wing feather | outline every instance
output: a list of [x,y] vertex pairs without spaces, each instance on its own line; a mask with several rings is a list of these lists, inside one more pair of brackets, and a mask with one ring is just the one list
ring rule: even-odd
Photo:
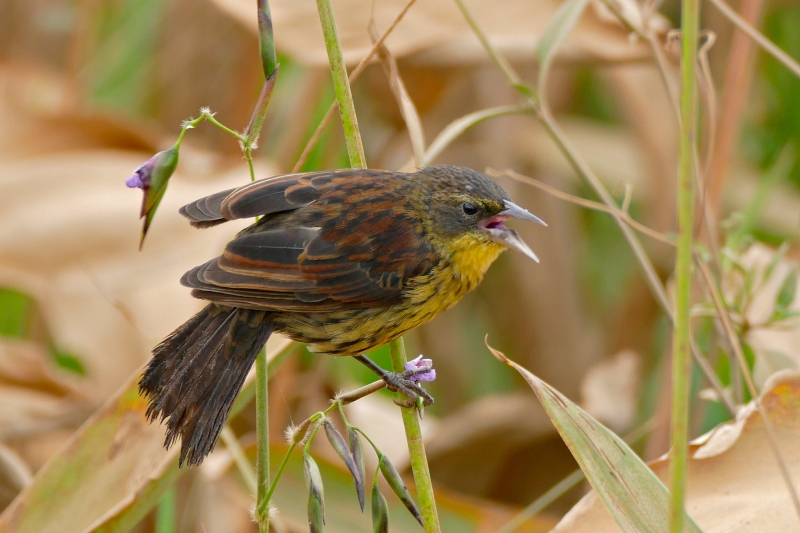
[[207,226],[233,219],[298,211],[277,218],[267,217],[245,231],[227,245],[222,255],[186,273],[181,281],[193,290],[193,296],[236,307],[292,312],[329,311],[394,305],[401,300],[403,289],[410,279],[430,271],[436,263],[436,256],[403,205],[404,199],[381,187],[395,174],[381,171],[359,171],[347,170],[280,176],[258,181],[237,189],[218,193],[183,207],[180,212],[196,225]]

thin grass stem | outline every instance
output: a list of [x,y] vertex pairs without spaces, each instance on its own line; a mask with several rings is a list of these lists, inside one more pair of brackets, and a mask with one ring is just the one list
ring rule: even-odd
[[257,461],[256,465],[257,483],[256,508],[259,512],[256,516],[259,526],[260,533],[269,533],[269,513],[268,509],[269,501],[270,474],[269,453],[269,423],[268,400],[268,373],[266,347],[258,355],[256,361],[256,402],[257,424]]
[[[675,240],[648,227],[632,218],[626,209],[621,209],[614,206],[609,206],[566,193],[540,181],[509,170],[501,172],[490,169],[486,171],[488,175],[497,177],[502,176],[507,176],[522,183],[533,186],[555,197],[582,207],[618,216],[627,224],[642,234],[667,245],[676,246]],[[694,342],[691,343],[692,354],[695,361],[712,387],[716,391],[719,398],[731,415],[736,415],[736,406],[729,393],[725,389],[711,366]],[[700,262],[699,256],[695,252],[695,260]]]
[[247,486],[251,493],[255,495],[257,492],[257,480],[254,467],[245,454],[239,442],[234,433],[230,428],[230,426],[226,424],[223,428],[220,434],[220,438],[231,455]]
[[[350,83],[354,82],[360,75],[369,63],[377,51],[407,12],[417,0],[410,0],[388,28],[373,45],[369,52],[365,55],[348,77]],[[338,106],[337,100],[334,100],[307,143],[291,172],[296,173],[303,167],[322,136],[323,133]]]
[[351,167],[365,169],[367,165],[351,92],[350,86],[330,0],[316,0],[332,74],[336,96],[339,107],[348,155],[351,163]]
[[727,18],[736,26],[750,37],[768,53],[774,57],[797,76],[800,77],[800,64],[766,37],[726,4],[723,0],[710,0],[713,5]]
[[746,360],[743,349],[736,332],[720,289],[707,265],[701,261],[697,261],[698,268],[706,283],[705,283],[716,308],[728,341],[734,353],[745,382],[762,420],[772,451],[776,458],[783,478],[789,492],[796,514],[800,519],[800,499],[798,493],[777,442],[777,438],[769,416],[763,406]]
[[675,268],[675,315],[673,331],[671,422],[671,445],[669,471],[669,485],[671,494],[670,529],[671,533],[679,533],[683,530],[688,449],[689,395],[691,383],[691,294],[696,167],[697,115],[697,61],[699,22],[699,0],[681,0],[681,45],[680,148],[677,187],[678,235]]

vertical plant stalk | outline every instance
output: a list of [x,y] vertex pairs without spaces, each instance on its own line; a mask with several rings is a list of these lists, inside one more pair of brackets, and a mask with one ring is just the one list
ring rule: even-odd
[[[707,173],[708,205],[711,210],[712,220],[716,221],[721,208],[721,194],[740,129],[740,124],[747,101],[753,73],[754,43],[740,28],[734,32],[727,63],[724,84],[722,107],[723,112],[719,119],[718,129],[719,135],[713,150],[710,167]],[[764,0],[746,0],[741,3],[741,15],[748,23],[758,26],[764,6]]]
[[256,402],[257,424],[257,454],[256,473],[257,479],[256,508],[259,512],[255,516],[259,526],[259,533],[269,533],[269,489],[270,485],[269,444],[268,381],[268,367],[265,347],[258,355],[256,361]]
[[800,77],[800,62],[797,61],[781,49],[766,37],[726,4],[724,0],[710,0],[713,5],[727,18],[742,31],[743,31],[768,53],[780,62],[797,76]]
[[677,186],[678,230],[675,276],[676,288],[673,339],[670,477],[670,490],[672,495],[670,518],[670,532],[680,533],[683,526],[688,446],[689,393],[691,377],[690,339],[691,273],[693,251],[694,191],[696,163],[697,108],[696,63],[698,40],[699,0],[681,0],[681,43],[680,152]]
[[[417,0],[410,0],[397,16],[389,27],[373,45],[369,52],[365,55],[359,63],[350,74],[348,79],[351,83],[355,81],[366,67],[379,48],[416,1]],[[306,162],[312,151],[322,136],[323,131],[327,126],[335,111],[338,107],[338,102],[334,100],[307,143],[291,172],[295,173],[299,172]]]
[[[332,10],[329,0],[316,0],[334,82],[337,100],[346,139],[346,145],[351,167],[365,169],[367,166],[346,70]],[[438,517],[419,421],[414,408],[404,408],[402,412],[414,478],[420,504],[420,509],[426,533],[440,533]],[[402,338],[389,343],[393,368],[395,372],[402,372],[407,361]]]
[[318,11],[325,41],[337,99],[345,137],[346,145],[351,167],[365,169],[367,165],[355,111],[347,73],[330,0],[317,0]]
[[[365,169],[367,166],[346,70],[332,10],[329,0],[316,0],[324,35],[339,108],[346,140],[346,145],[351,167]],[[407,408],[402,411],[414,479],[420,503],[420,509],[426,533],[440,533],[438,516],[418,418],[415,409]],[[402,372],[407,361],[402,338],[389,343],[394,372]]]
[[[425,533],[437,533],[441,532],[431,479],[421,431],[420,421],[415,408],[401,408],[408,446],[413,476],[415,483]],[[395,372],[404,372],[407,361],[403,339],[401,338],[391,342],[389,346],[392,366]],[[400,399],[406,399],[402,395]]]
[[[266,345],[259,353],[256,360],[256,414],[257,418],[256,511],[254,515],[261,533],[269,533],[269,499],[271,495],[270,466],[268,391],[268,367]],[[245,131],[242,147],[249,166],[252,182],[255,178],[251,152],[256,146],[275,84],[278,72],[277,58],[274,43],[274,34],[268,0],[257,0],[257,13],[259,33],[259,50],[265,81],[250,121]]]
[[156,512],[155,527],[155,533],[173,533],[176,529],[176,516],[177,494],[176,486],[172,485],[163,495],[159,501]]

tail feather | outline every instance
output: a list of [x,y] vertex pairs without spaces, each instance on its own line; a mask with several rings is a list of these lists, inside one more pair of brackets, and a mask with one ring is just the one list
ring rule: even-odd
[[153,350],[154,356],[139,383],[140,392],[148,397],[147,417],[152,420],[166,421],[167,431],[165,445],[168,449],[180,435],[181,441],[180,464],[199,465],[213,449],[225,421],[250,369],[273,329],[267,312],[223,307],[211,304],[177,329]]

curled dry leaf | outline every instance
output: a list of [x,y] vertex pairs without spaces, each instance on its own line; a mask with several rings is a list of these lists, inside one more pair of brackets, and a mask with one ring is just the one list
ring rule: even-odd
[[[751,402],[738,413],[736,421],[721,425],[692,446],[692,455],[688,465],[687,510],[706,533],[747,533],[755,531],[796,531],[800,520],[795,513],[755,405]],[[796,486],[800,483],[800,457],[797,452],[800,439],[800,371],[782,371],[769,378],[761,399],[775,430],[778,445],[782,451]],[[554,533],[615,533],[621,531],[599,500],[595,492],[591,492],[568,513],[555,529]],[[669,462],[665,458],[650,463],[651,468],[662,481],[668,478]]]
[[[437,65],[488,62],[488,57],[454,2],[444,2],[437,0],[418,0],[387,41],[387,46],[397,58],[407,58],[418,63]],[[543,31],[560,4],[558,0],[470,0],[470,8],[493,44],[512,60],[532,60]],[[316,7],[313,2],[299,2],[292,0],[273,0],[270,4],[275,29],[275,40],[277,49],[306,64],[327,66],[327,57]],[[601,21],[595,13],[586,13],[561,52],[560,57],[572,60],[626,61],[646,58],[649,53],[643,43],[633,42],[628,38],[628,31],[620,26]],[[333,0],[333,7],[346,62],[354,65],[372,48],[367,28],[372,16],[379,31],[389,26],[408,0],[387,0],[374,3],[370,0]],[[213,0],[218,6],[256,33],[257,25],[254,4],[246,0]]]

